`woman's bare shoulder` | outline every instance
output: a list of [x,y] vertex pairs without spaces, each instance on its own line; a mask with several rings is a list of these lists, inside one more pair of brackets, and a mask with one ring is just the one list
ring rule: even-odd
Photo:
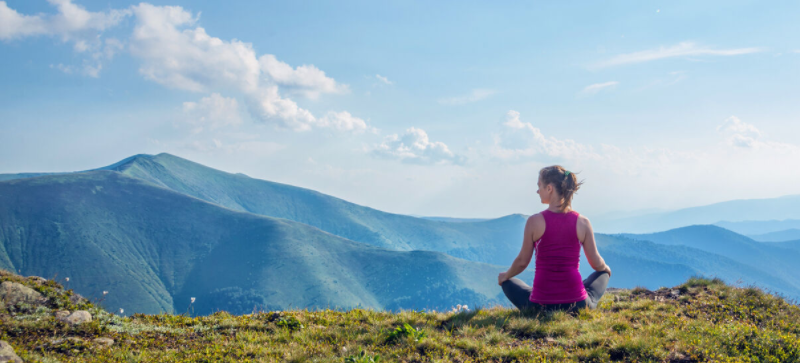
[[586,227],[590,227],[591,225],[589,218],[584,215],[580,214],[578,218],[578,224],[583,226]]
[[541,213],[537,213],[528,217],[526,224],[526,228],[531,228],[535,230],[540,230],[544,228],[545,224],[545,220],[542,214]]
[[532,215],[528,217],[527,222],[528,223],[544,223],[544,218],[541,212]]

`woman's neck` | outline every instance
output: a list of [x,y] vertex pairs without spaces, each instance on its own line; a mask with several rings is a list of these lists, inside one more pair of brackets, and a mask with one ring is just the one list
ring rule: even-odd
[[549,205],[548,210],[555,213],[567,213],[571,211],[571,207],[567,207],[562,210],[561,205],[561,201],[562,203],[563,199],[561,199],[557,202],[551,202]]

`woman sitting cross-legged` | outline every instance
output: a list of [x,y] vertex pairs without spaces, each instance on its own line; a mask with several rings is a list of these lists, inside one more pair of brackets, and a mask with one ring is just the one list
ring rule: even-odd
[[[508,270],[499,274],[498,281],[508,299],[519,309],[536,308],[547,310],[564,310],[573,313],[582,308],[595,308],[607,287],[611,271],[597,251],[592,227],[588,219],[571,208],[572,197],[581,185],[574,174],[557,165],[540,169],[537,192],[543,204],[549,204],[549,208],[528,218],[524,231],[523,244],[520,252]],[[533,287],[527,285],[519,279],[513,277],[525,270],[535,252],[536,257]],[[589,263],[595,271],[583,281],[579,271],[581,245]]]

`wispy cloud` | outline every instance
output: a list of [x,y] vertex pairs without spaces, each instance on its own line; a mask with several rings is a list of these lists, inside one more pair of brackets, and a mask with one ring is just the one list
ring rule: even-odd
[[621,54],[604,61],[598,63],[593,66],[599,68],[638,63],[646,62],[669,58],[682,57],[705,56],[732,56],[755,53],[763,51],[765,49],[757,47],[726,49],[715,49],[705,46],[701,46],[691,42],[683,42],[670,47],[664,47],[631,53]]
[[387,85],[391,85],[394,83],[391,81],[386,77],[379,74],[376,74],[375,77],[381,82]]
[[611,82],[598,83],[587,86],[581,91],[581,94],[589,94],[589,95],[598,93],[598,92],[616,87],[620,83],[616,81],[609,81]]
[[439,103],[443,105],[461,105],[465,104],[479,101],[489,97],[497,93],[497,90],[487,89],[473,89],[471,93],[467,95],[453,97],[443,98],[438,100]]

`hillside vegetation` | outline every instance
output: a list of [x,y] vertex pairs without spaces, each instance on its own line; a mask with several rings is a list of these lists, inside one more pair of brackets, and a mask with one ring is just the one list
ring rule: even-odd
[[[202,317],[190,317],[190,306],[183,315],[164,314],[123,316],[107,312],[61,288],[60,284],[38,278],[26,278],[0,271],[0,283],[15,282],[30,287],[47,299],[37,304],[0,304],[0,340],[7,341],[20,357],[28,362],[376,362],[518,362],[568,361],[595,362],[613,361],[640,362],[787,362],[800,360],[800,307],[755,288],[732,287],[719,281],[693,278],[676,288],[653,291],[642,289],[610,292],[604,296],[597,310],[585,310],[574,316],[559,312],[523,311],[498,307],[447,312],[426,312],[407,310],[396,313],[359,309],[344,311],[295,309],[281,312],[260,311],[240,316],[222,312]],[[66,323],[53,316],[83,308],[92,314],[92,321],[80,324]]]
[[105,168],[133,177],[234,210],[272,217],[288,219],[315,227],[335,235],[355,241],[396,250],[423,250],[443,252],[452,256],[480,262],[504,265],[508,264],[516,257],[522,238],[522,229],[527,218],[519,214],[486,221],[453,223],[390,213],[359,205],[315,191],[290,185],[252,178],[242,174],[233,174],[214,169],[170,154],[163,153],[156,155],[137,155]]
[[299,222],[233,211],[114,171],[99,171],[54,175],[0,182],[0,267],[27,275],[55,277],[61,282],[70,277],[70,287],[88,297],[98,297],[108,290],[103,306],[113,309],[123,308],[127,311],[152,313],[182,311],[193,296],[197,298],[196,313],[205,315],[222,309],[238,314],[250,312],[254,309],[323,308],[440,308],[454,301],[469,304],[503,303],[496,277],[503,267],[458,259],[442,253],[425,251],[394,251],[348,240]]

